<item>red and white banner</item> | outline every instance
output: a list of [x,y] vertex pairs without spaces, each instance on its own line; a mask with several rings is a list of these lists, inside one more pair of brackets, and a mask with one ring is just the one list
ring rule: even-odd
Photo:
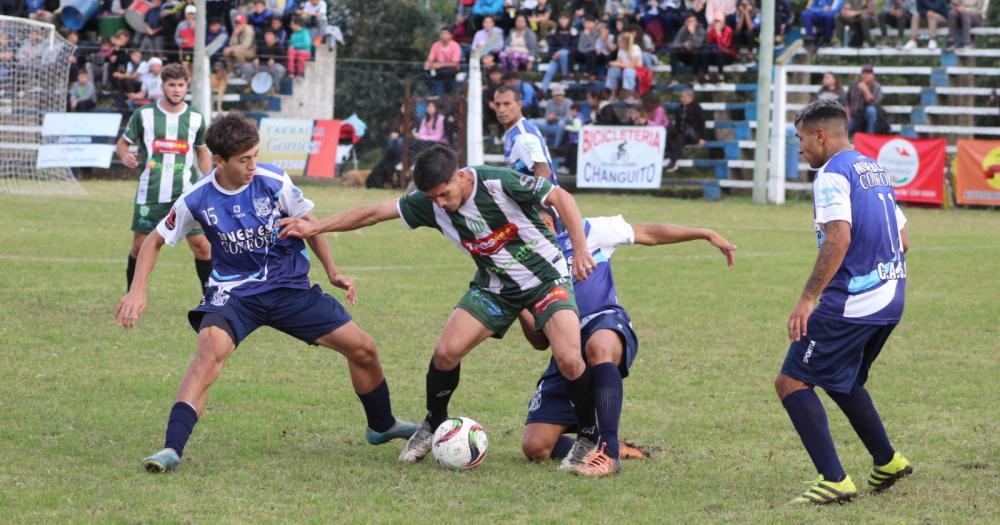
[[966,140],[958,140],[957,170],[954,175],[956,203],[960,204],[983,205],[996,206],[1000,205],[1000,141]]
[[915,139],[892,135],[872,135],[864,133],[856,133],[854,137],[855,147],[859,152],[876,160],[884,167],[891,178],[897,200],[906,202],[942,204],[947,141],[943,139]]

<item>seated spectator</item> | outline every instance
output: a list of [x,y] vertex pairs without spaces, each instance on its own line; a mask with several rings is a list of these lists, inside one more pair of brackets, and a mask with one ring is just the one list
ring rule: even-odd
[[267,8],[265,0],[255,0],[253,10],[247,15],[249,23],[253,27],[255,35],[258,35],[259,41],[263,40],[263,33],[270,28],[271,19],[273,15],[271,11]]
[[839,38],[843,38],[843,31],[845,26],[850,26],[852,30],[852,41],[842,41],[842,46],[859,47],[866,48],[870,46],[870,30],[875,20],[875,5],[874,0],[846,0],[844,7],[837,16],[835,34]]
[[878,118],[882,99],[881,86],[875,79],[872,64],[867,64],[862,67],[861,77],[853,83],[848,93],[849,109],[849,132],[863,131],[867,133],[876,133],[878,126]]
[[658,63],[658,59],[656,52],[658,46],[648,34],[643,31],[641,27],[634,27],[632,32],[633,34],[633,41],[638,45],[642,51],[642,58],[643,66],[647,68],[652,68]]
[[503,9],[501,13],[495,20],[500,28],[508,35],[514,27],[519,8],[518,5],[521,0],[503,0]]
[[560,84],[554,84],[552,87],[552,97],[545,104],[545,115],[543,119],[539,119],[534,122],[536,126],[546,139],[546,144],[557,149],[562,142],[564,133],[564,129],[566,122],[569,117],[569,110],[572,105],[571,101],[565,98],[565,88]]
[[533,85],[529,82],[524,81],[520,79],[517,72],[512,71],[504,72],[502,78],[504,84],[516,89],[521,93],[522,105],[522,114],[529,118],[537,116],[540,110],[540,103],[538,93]]
[[532,70],[538,49],[537,37],[533,31],[528,27],[526,18],[519,14],[515,20],[515,25],[509,34],[503,50],[500,54],[501,67],[507,71],[515,71],[523,68],[528,71]]
[[592,19],[585,19],[583,29],[579,34],[577,40],[577,48],[572,52],[573,58],[573,63],[580,64],[580,70],[582,73],[589,74],[592,80],[596,80],[598,73],[599,59],[597,50],[599,35],[597,28],[596,21]]
[[99,85],[102,91],[110,88],[110,78],[112,67],[110,60],[114,53],[114,49],[111,40],[105,36],[100,39],[99,49],[88,56],[86,69],[90,78],[93,79],[94,83]]
[[[111,76],[114,78],[114,86],[117,93],[127,95],[137,92],[141,89],[140,76],[148,73],[149,67],[148,63],[142,60],[142,52],[136,49],[129,51],[129,58],[122,67]],[[121,102],[118,106],[123,106],[125,102]]]
[[706,10],[707,6],[706,0],[684,0],[684,4],[686,13],[694,14],[699,22],[703,27],[707,26]]
[[[707,32],[707,46],[705,54],[705,58],[708,63],[717,67],[717,82],[722,83],[726,81],[723,70],[724,66],[732,64],[738,54],[733,44],[733,29],[725,23],[725,17],[720,11],[716,11],[713,23]],[[704,77],[706,82],[711,81],[706,70]]]
[[144,17],[145,33],[141,35],[140,46],[141,51],[155,55],[161,55],[164,49],[164,40],[161,8],[162,4],[162,0],[149,0],[150,7]]
[[185,19],[177,25],[174,35],[175,43],[179,51],[182,62],[189,62],[193,59],[193,55],[196,38],[196,17],[197,7],[192,5],[185,7],[184,14]]
[[598,27],[598,39],[595,45],[595,51],[597,56],[598,70],[596,74],[599,79],[606,74],[606,70],[609,63],[616,59],[618,48],[615,37],[611,33],[607,24],[602,23]]
[[673,120],[668,128],[667,145],[669,162],[666,168],[670,173],[677,170],[676,164],[685,146],[693,144],[704,145],[704,136],[706,120],[704,112],[701,107],[695,100],[694,92],[686,88],[680,95],[681,104]]
[[641,100],[640,111],[643,115],[647,126],[653,126],[668,127],[669,121],[666,111],[660,100],[659,96],[654,91],[650,91],[642,95]]
[[148,67],[147,72],[140,75],[140,87],[139,91],[127,94],[129,108],[133,110],[137,107],[153,101],[162,96],[162,82],[160,76],[162,68],[162,60],[157,57],[153,57],[148,62]]
[[472,36],[469,32],[467,19],[459,15],[455,18],[455,22],[450,28],[452,35],[452,39],[459,44],[461,50],[462,49],[467,48],[471,43]]
[[317,45],[321,43],[326,33],[328,23],[327,16],[327,5],[326,0],[309,0],[301,5],[301,15],[304,20],[304,24],[309,30],[311,41]]
[[439,144],[448,144],[448,140],[445,133],[445,116],[439,113],[437,109],[437,104],[433,101],[428,101],[426,105],[424,118],[420,120],[419,128],[413,133],[413,138],[410,142],[409,153],[410,151],[409,160],[412,163],[419,154],[433,146]]
[[755,5],[753,0],[740,0],[737,11],[737,15],[736,24],[734,28],[733,41],[734,46],[738,51],[741,58],[744,62],[754,60],[755,41],[759,32],[760,20],[760,14]]
[[716,17],[716,13],[723,12],[725,24],[731,27],[735,27],[737,12],[737,0],[707,0],[705,13],[707,22],[712,24]]
[[556,155],[566,160],[566,166],[570,173],[576,172],[579,138],[579,134],[583,126],[587,122],[576,104],[571,104],[569,108],[568,115],[565,120],[564,133],[565,141],[557,148],[550,148],[550,151]]
[[[917,0],[917,10],[919,18],[923,18],[926,22],[929,30],[929,36],[928,49],[933,50],[938,49],[937,38],[937,28],[939,24],[943,23],[947,20],[948,8],[948,0]],[[917,47],[916,40],[911,39],[903,48],[907,50],[913,49]],[[919,29],[919,22],[917,26]]]
[[491,16],[486,16],[482,22],[482,28],[475,34],[471,45],[471,49],[478,52],[481,58],[485,59],[486,56],[498,54],[503,48],[504,44],[504,38],[503,31],[499,28],[495,26],[495,22]]
[[309,31],[305,28],[303,23],[297,19],[293,19],[291,23],[292,34],[289,38],[288,51],[288,72],[293,77],[297,77],[304,78],[304,70],[306,62],[311,58],[311,53],[312,43]]
[[569,13],[561,13],[558,18],[558,28],[548,36],[548,48],[550,55],[550,60],[541,87],[543,93],[547,93],[550,85],[557,73],[561,70],[563,78],[567,78],[572,70],[572,60],[577,52],[578,37],[576,29],[572,27]]
[[836,18],[843,6],[843,0],[811,0],[809,7],[802,12],[802,19],[804,30],[803,37],[808,47],[813,48],[830,44],[832,40]]
[[638,88],[637,73],[636,68],[642,66],[642,49],[632,41],[632,35],[628,33],[618,34],[617,44],[618,48],[617,57],[609,65],[606,82],[606,87],[613,93],[612,100],[617,100],[620,90],[625,91],[621,95],[624,100],[630,98]]
[[[496,112],[496,106],[494,100],[494,95],[496,91],[503,83],[503,72],[497,65],[487,70],[487,79],[483,86],[483,92],[484,125],[491,128],[495,127],[498,123]],[[491,131],[489,134],[495,136],[499,134]]]
[[[553,18],[553,9],[547,0],[536,0],[536,5],[532,8],[526,8],[522,3],[522,14],[526,15],[530,26],[535,32],[540,42],[547,41],[547,37],[557,26],[557,22]],[[549,48],[549,52],[553,51]]]
[[[495,25],[497,21],[503,14],[504,4],[504,0],[477,0],[472,8],[472,17],[474,28],[478,30],[486,29],[486,18],[491,19],[491,28]],[[502,29],[501,31],[501,39],[502,37]]]
[[829,72],[823,75],[821,87],[813,96],[813,100],[833,100],[838,102],[844,107],[846,111],[850,112],[846,91],[841,85],[837,76]]
[[681,29],[671,44],[670,51],[671,69],[673,77],[669,85],[674,86],[678,84],[679,66],[683,63],[693,68],[692,83],[697,83],[699,74],[707,74],[707,65],[703,59],[703,50],[706,40],[706,32],[698,23],[695,16],[689,14],[685,21],[685,25]]
[[79,71],[87,67],[86,48],[79,45],[79,34],[75,31],[70,31],[65,37],[69,43],[75,47],[73,54],[69,58],[70,65],[69,78],[76,78]]
[[60,0],[25,0],[25,12],[29,19],[52,24],[56,17],[56,13],[60,8]]
[[270,29],[274,34],[277,42],[283,46],[287,46],[288,34],[287,30],[285,28],[283,20],[279,17],[275,17],[271,19],[270,25]]
[[463,20],[467,20],[471,22],[472,13],[472,9],[475,3],[475,0],[460,0],[459,3],[456,15]]
[[250,62],[244,63],[242,72],[245,79],[252,79],[259,71],[266,71],[271,75],[273,88],[278,90],[288,70],[282,62],[286,56],[286,48],[278,42],[272,30],[265,30],[263,41],[258,47],[256,57]]
[[256,56],[256,39],[253,27],[247,23],[247,17],[241,14],[236,17],[233,33],[227,47],[223,48],[222,53],[227,63],[227,69],[242,74],[242,68],[245,63],[253,60]]
[[574,26],[578,29],[582,28],[583,19],[584,20],[589,17],[596,20],[601,19],[601,7],[599,4],[598,0],[574,0],[572,4],[571,10],[574,16]]
[[96,106],[96,91],[93,83],[91,82],[87,71],[81,69],[77,74],[77,79],[70,87],[70,112],[89,112]]
[[982,26],[984,22],[984,0],[952,0],[952,5],[948,12],[949,34],[948,51],[973,45],[971,34],[971,28]]
[[898,34],[896,48],[902,48],[904,44],[906,27],[910,26],[910,37],[914,42],[912,47],[916,47],[916,41],[918,30],[919,18],[913,14],[916,10],[916,0],[884,0],[883,10],[878,16],[879,25],[882,35],[880,45],[886,47],[890,45],[888,34],[888,24],[892,24],[897,28]]
[[449,27],[442,27],[439,31],[439,39],[431,47],[423,67],[428,75],[428,81],[432,94],[440,96],[451,92],[461,61],[461,48],[452,38],[452,33]]
[[651,36],[657,46],[661,46],[674,37],[683,20],[680,0],[647,0],[643,2],[637,2],[637,11],[635,18],[641,25],[645,32]]

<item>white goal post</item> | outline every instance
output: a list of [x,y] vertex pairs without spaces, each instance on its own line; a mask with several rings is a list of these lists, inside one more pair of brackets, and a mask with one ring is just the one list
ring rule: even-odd
[[[46,113],[66,111],[68,95],[70,59],[76,48],[60,35],[53,25],[16,17],[0,16],[0,44],[5,37],[12,47],[11,56],[0,56],[0,192],[35,194],[84,194],[69,168],[36,169],[39,147],[42,143],[42,125]],[[0,53],[11,47],[0,45]]]

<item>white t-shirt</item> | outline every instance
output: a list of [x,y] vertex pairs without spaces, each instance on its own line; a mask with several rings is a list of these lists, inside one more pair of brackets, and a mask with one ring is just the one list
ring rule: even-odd
[[619,48],[617,56],[617,61],[627,64],[633,64],[636,60],[640,66],[641,64],[642,51],[639,45],[633,44],[627,52],[625,49]]
[[316,14],[321,15],[326,15],[327,11],[327,5],[325,0],[321,0],[315,4],[314,6],[312,2],[306,2],[302,7],[303,12],[308,15],[312,15]]

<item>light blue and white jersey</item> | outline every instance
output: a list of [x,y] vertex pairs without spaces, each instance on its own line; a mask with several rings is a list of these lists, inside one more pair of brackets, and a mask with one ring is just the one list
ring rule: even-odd
[[516,124],[506,131],[503,138],[504,152],[504,160],[507,167],[525,175],[534,176],[533,166],[537,163],[543,163],[547,164],[551,173],[551,182],[558,187],[557,177],[544,137],[532,122],[522,117]]
[[[616,309],[628,320],[628,314],[619,303],[611,267],[610,260],[618,246],[634,244],[635,236],[632,227],[622,216],[585,218],[583,222],[589,251],[596,264],[592,274],[584,281],[573,280],[574,293],[581,319],[581,327],[594,314]],[[564,231],[557,236],[557,242],[567,261],[568,266],[572,267],[574,250],[567,232]]]
[[203,229],[212,247],[212,272],[207,286],[216,288],[216,296],[211,300],[224,302],[229,293],[243,298],[279,288],[309,289],[309,258],[303,240],[291,237],[279,240],[275,226],[282,217],[300,217],[311,211],[314,205],[306,199],[283,170],[272,165],[258,164],[251,182],[238,190],[228,191],[217,184],[215,169],[178,198],[169,214],[157,227],[158,232],[171,247],[197,227]]
[[813,315],[864,324],[893,324],[900,320],[904,308],[906,268],[900,232],[907,221],[897,206],[890,176],[878,162],[853,150],[837,153],[820,169],[813,186],[814,196],[814,213],[818,242],[821,247],[824,240],[822,225],[839,219],[851,224],[851,241],[842,265],[821,295],[819,304]]

